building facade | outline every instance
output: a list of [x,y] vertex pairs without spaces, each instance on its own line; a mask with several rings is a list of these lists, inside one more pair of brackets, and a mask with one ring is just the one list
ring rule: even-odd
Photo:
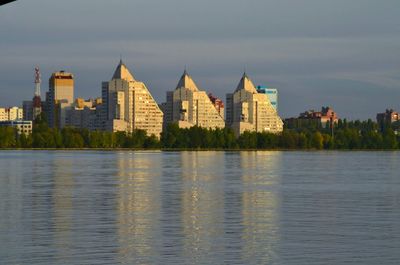
[[18,107],[12,107],[8,108],[0,108],[0,121],[11,121],[22,120],[23,118],[23,109]]
[[326,127],[328,122],[331,124],[338,123],[339,118],[336,112],[330,107],[322,107],[320,111],[309,110],[302,113],[300,113],[299,117],[295,118],[291,118],[285,119],[285,126],[290,129],[302,127],[306,127],[310,126],[317,127]]
[[271,103],[271,104],[278,113],[278,90],[275,88],[269,88],[265,86],[257,86],[257,92],[262,94],[266,94],[268,97]]
[[23,101],[23,119],[26,120],[30,120],[30,121],[34,120],[33,117],[33,101],[29,100],[25,101]]
[[219,115],[224,119],[225,115],[224,110],[225,109],[224,104],[222,100],[212,95],[212,93],[209,93],[208,96],[212,103],[216,109]]
[[74,104],[66,109],[65,126],[72,127],[81,129],[96,130],[101,130],[100,114],[102,102],[101,98],[85,100],[81,98],[77,98]]
[[392,109],[385,109],[387,110],[383,113],[378,113],[376,118],[379,125],[387,124],[390,124],[396,122],[400,120],[400,116],[398,112],[397,112]]
[[42,112],[43,112],[47,113],[45,106],[46,106],[46,101],[42,102],[40,97],[38,96],[34,96],[33,100],[29,100],[23,101],[23,120],[26,120],[35,121],[36,118],[40,116]]
[[32,133],[32,121],[16,120],[11,120],[9,121],[0,121],[0,126],[11,127],[13,127],[17,129],[17,133],[19,134],[23,134],[28,135]]
[[66,110],[73,104],[74,100],[74,78],[73,74],[63,71],[53,73],[49,80],[49,90],[46,94],[46,112],[49,126],[53,128],[63,128],[65,125]]
[[258,93],[253,83],[248,76],[244,73],[234,93],[227,94],[226,99],[226,120],[227,126],[231,127],[234,131],[237,137],[245,131],[279,133],[283,131],[283,123],[276,110],[272,105],[267,95],[263,93]]
[[103,82],[102,87],[102,111],[101,115],[102,125],[102,129],[110,131],[122,131],[131,132],[137,129],[145,130],[148,135],[154,135],[159,138],[162,131],[163,121],[163,113],[143,82],[136,80],[124,63],[121,60],[110,82]]
[[327,122],[337,123],[339,119],[339,118],[336,112],[330,107],[322,107],[320,112],[319,112],[312,110],[301,113],[299,117],[301,119],[307,119],[316,120],[321,123],[322,126],[325,126]]
[[185,70],[174,91],[167,91],[167,101],[162,106],[164,113],[164,124],[166,125],[170,123],[177,123],[180,128],[188,128],[196,126],[213,129],[220,128],[224,128],[225,126],[223,111],[223,104],[219,99],[215,98],[215,103],[211,102],[214,100],[210,98],[205,91],[200,90],[189,74]]

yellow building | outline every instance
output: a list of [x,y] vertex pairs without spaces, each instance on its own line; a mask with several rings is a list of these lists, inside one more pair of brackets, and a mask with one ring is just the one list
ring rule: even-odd
[[48,122],[50,127],[54,127],[61,128],[65,126],[66,109],[72,105],[74,101],[74,78],[73,74],[63,71],[53,73],[49,80],[49,90],[46,94],[46,102],[47,114]]
[[18,107],[12,107],[8,108],[0,108],[0,121],[11,121],[22,120],[23,118],[23,109]]
[[245,131],[267,132],[274,133],[279,133],[283,131],[283,123],[276,110],[275,110],[266,94],[258,93],[253,83],[245,72],[233,94],[227,94],[226,101],[226,120],[227,126],[230,126],[238,137],[241,134]]
[[223,117],[216,108],[205,91],[200,90],[189,74],[185,70],[175,90],[167,92],[167,102],[162,105],[164,110],[165,120],[166,124],[174,122],[178,123],[180,128],[188,128],[195,126],[214,129],[217,128],[225,128],[225,123]]
[[136,129],[145,130],[148,135],[154,135],[159,137],[162,131],[163,119],[163,114],[156,102],[143,82],[137,81],[126,66],[121,60],[110,82],[103,82],[102,89],[103,112],[102,110],[103,129],[110,131],[122,131],[131,132]]

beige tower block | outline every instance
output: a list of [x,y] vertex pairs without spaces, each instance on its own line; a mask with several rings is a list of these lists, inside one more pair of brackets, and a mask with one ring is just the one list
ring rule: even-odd
[[205,91],[200,90],[189,74],[185,71],[178,83],[175,90],[167,93],[167,101],[164,105],[165,107],[165,111],[171,117],[165,117],[165,123],[177,122],[180,128],[188,128],[196,126],[213,129],[225,127],[225,122],[223,117],[216,108]]
[[279,133],[283,131],[283,122],[272,105],[267,95],[266,94],[258,93],[253,83],[248,76],[244,74],[233,94],[227,94],[227,104],[229,107],[227,113],[227,121],[229,121],[228,125],[232,128],[237,136],[246,131],[266,132],[275,133]]
[[159,138],[162,131],[163,121],[163,113],[154,99],[146,86],[143,82],[136,80],[125,64],[121,61],[116,70],[111,81],[103,83],[103,89],[102,93],[104,108],[104,113],[106,129],[116,131],[124,131],[131,132],[137,129],[145,130],[149,136],[154,135]]

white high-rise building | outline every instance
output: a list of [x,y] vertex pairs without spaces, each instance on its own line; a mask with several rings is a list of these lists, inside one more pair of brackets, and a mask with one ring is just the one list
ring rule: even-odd
[[205,91],[200,90],[189,74],[185,70],[177,85],[175,90],[167,92],[167,102],[163,104],[166,124],[174,122],[178,123],[180,128],[189,128],[193,126],[196,126],[213,129],[218,128],[224,128],[225,124],[223,116],[219,111],[216,106],[212,101]]
[[226,120],[227,126],[230,126],[238,137],[241,134],[245,131],[268,132],[275,133],[279,133],[283,131],[283,123],[276,110],[272,105],[267,95],[263,93],[258,93],[253,83],[246,74],[245,72],[234,92],[226,95]]
[[145,130],[148,135],[154,135],[159,137],[162,131],[163,121],[163,113],[159,107],[144,83],[135,79],[125,64],[121,60],[110,82],[103,82],[102,87],[102,113],[103,129],[110,131],[122,131],[131,132],[137,129]]

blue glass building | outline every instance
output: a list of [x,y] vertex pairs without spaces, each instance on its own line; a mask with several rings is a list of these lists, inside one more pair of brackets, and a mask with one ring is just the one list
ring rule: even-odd
[[259,93],[266,94],[268,97],[272,105],[278,113],[278,90],[275,88],[269,88],[265,86],[257,86],[257,92]]

